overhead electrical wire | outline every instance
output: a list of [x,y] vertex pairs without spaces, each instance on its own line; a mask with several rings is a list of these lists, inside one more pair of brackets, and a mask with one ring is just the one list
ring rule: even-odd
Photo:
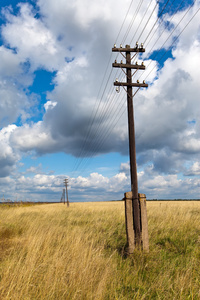
[[[90,146],[90,150],[87,149],[84,153],[84,155],[78,163],[76,169],[74,170],[75,172],[78,168],[89,155],[91,151],[94,151],[95,147],[93,143],[94,142],[89,142],[89,139],[88,141]],[[92,136],[89,137],[92,138],[93,141],[95,141],[97,135],[100,140],[102,133],[103,135],[102,131],[98,132],[99,130],[98,126],[97,129],[94,130]],[[113,97],[113,98],[117,103],[117,101],[120,96],[120,94],[115,94],[111,96]],[[102,124],[102,121],[104,120],[99,120],[98,123]]]
[[[100,124],[103,121],[103,117],[104,119],[106,112],[105,107],[106,106],[102,107],[102,113],[100,110],[100,107],[98,107],[98,111],[100,111],[98,117],[99,121]],[[111,101],[108,101],[107,102],[107,107],[109,107],[110,106],[112,102],[114,102],[116,95],[117,94],[113,94],[111,90],[112,90],[112,86],[110,86],[110,92],[109,90],[110,94],[109,99],[110,100],[111,97]],[[81,153],[81,157],[87,156],[87,151],[88,150],[84,149],[83,150]],[[81,161],[79,161],[74,168],[74,171],[76,171],[80,165],[81,163]],[[93,132],[93,135],[96,135],[98,132],[99,128],[96,128],[98,129]],[[87,138],[89,139],[90,137],[88,134]],[[96,117],[97,119],[97,114]],[[86,144],[86,139],[85,142]],[[88,140],[87,141],[88,143]],[[84,145],[85,147],[85,144]]]
[[[127,18],[128,14],[133,3],[133,0],[132,0],[130,4],[127,12],[122,24],[116,39],[115,45],[116,44],[120,34]],[[137,12],[138,12],[140,8],[142,3],[143,3],[144,0],[141,0],[140,3],[139,3],[137,8],[136,11]],[[118,52],[116,59],[117,59],[119,54]],[[135,15],[135,17],[137,17],[137,13]],[[119,70],[117,70],[117,73],[119,73]],[[117,74],[116,75],[117,77]]]
[[[98,143],[95,148],[92,155],[88,158],[87,159],[84,166],[83,165],[83,169],[84,171],[84,167],[90,159],[94,157],[97,153],[97,152],[101,152],[98,150],[101,150],[104,143],[107,138],[108,140],[108,138],[112,132],[113,129],[118,123],[121,118],[127,110],[126,102],[122,101],[121,100],[121,104],[118,108],[118,114],[114,115],[113,113],[113,117],[112,119],[108,125],[110,125],[111,126],[107,126],[105,133],[104,131],[104,136],[98,142]],[[136,95],[140,88],[138,88],[133,95],[133,97]],[[124,100],[124,97],[123,98]]]
[[[145,47],[147,47],[146,42],[148,38],[153,30],[155,26],[161,18],[165,9],[167,6],[169,2],[169,0],[168,0],[163,7],[163,8],[159,14],[158,17],[152,27],[148,34],[143,42],[145,45]],[[173,0],[170,7],[171,8],[173,4],[176,0]],[[159,25],[161,26],[161,24],[163,21],[162,19],[161,22]],[[159,27],[158,25],[157,29]]]
[[[130,4],[127,12],[121,27],[117,36],[116,41],[117,43],[117,40],[122,29],[126,19],[127,19],[127,17],[133,2],[133,0],[132,0]],[[137,7],[136,12],[131,22],[132,25],[133,21],[137,16],[137,14],[144,0],[141,0]],[[131,26],[129,25],[128,29],[125,35],[126,37],[126,35],[129,31]],[[116,58],[116,60],[118,56],[120,54],[118,53]],[[106,109],[106,104],[104,109],[104,110]],[[107,106],[108,107],[111,105],[109,104]],[[119,70],[116,71],[119,73]],[[150,0],[152,1],[154,0]]]
[[121,26],[115,41],[115,44],[117,44],[117,41],[119,37],[124,25],[129,13],[129,12],[134,0],[132,0],[130,4],[124,19]]
[[[93,153],[91,157],[93,157],[98,153],[100,149],[99,147],[103,148],[102,147],[102,144],[105,140],[111,131],[112,131],[113,127],[107,127],[107,130],[103,132],[100,131],[101,136],[100,134],[98,141],[98,143],[92,147]],[[123,112],[121,111],[124,104],[124,103],[120,106],[119,104],[116,108],[116,111],[113,111],[113,117],[109,122],[110,126],[111,124],[113,125],[117,117],[117,123],[121,116],[126,111],[126,107]],[[102,122],[109,112],[108,107],[109,109],[112,105],[107,102],[106,106],[102,109],[101,114],[101,118]],[[198,12],[200,9],[200,7],[190,20],[184,27],[176,38],[173,42],[174,43],[179,37],[192,20]],[[155,26],[155,25],[158,21],[159,17],[157,19],[153,26],[150,30],[145,40],[146,42],[150,35]],[[174,29],[172,33],[171,32],[167,39],[162,46],[158,51],[158,52],[162,50],[162,48],[169,39],[175,30],[176,29]],[[108,79],[104,88],[101,100],[102,99],[105,93],[109,80]],[[175,28],[177,28],[183,20],[184,18],[183,16]],[[167,3],[168,4],[169,0],[167,0],[162,10],[162,13],[166,7]],[[140,38],[143,33],[148,23],[146,21],[146,25],[143,29],[140,35]],[[82,159],[82,164],[84,160],[84,166],[89,158],[87,155],[87,160]],[[122,27],[121,25],[120,31],[118,35],[116,40],[118,39],[121,32],[123,26]],[[111,104],[113,102],[115,98],[114,97],[107,99],[111,100]],[[147,78],[156,66],[154,66],[154,67],[146,77],[145,79]],[[129,32],[132,26],[131,22],[128,28]],[[127,31],[123,39],[123,42],[127,36]],[[154,10],[151,14],[151,17],[156,8],[156,6],[155,5]],[[189,6],[188,13],[191,8],[193,6]],[[129,7],[129,11],[132,4],[132,1]],[[89,155],[89,154],[88,150],[85,154]],[[141,6],[142,2],[141,0],[139,4]],[[110,72],[110,74],[109,78],[110,80],[111,73],[113,72]],[[97,116],[97,112],[96,110],[95,117]],[[151,21],[149,17],[148,22]],[[100,104],[99,103],[98,110],[100,106]],[[90,129],[89,133],[90,135],[91,127]],[[97,135],[98,131],[97,131],[95,135]],[[87,141],[85,139],[85,145]],[[127,12],[126,17],[126,19],[128,14]],[[160,60],[165,56],[163,55],[161,59]],[[124,25],[125,21],[124,20],[123,24]],[[158,15],[161,16],[161,13]],[[165,55],[167,51],[168,50],[166,50]],[[176,13],[178,10],[177,8]],[[114,113],[117,112],[117,114]],[[118,111],[117,109],[118,106]],[[120,113],[120,117],[119,116]]]
[[[156,4],[153,10],[153,11],[150,16],[147,23],[145,24],[147,25],[150,19],[150,18],[155,10],[155,8],[156,8],[158,3],[156,1]],[[143,1],[140,1],[140,2],[136,11],[138,13],[139,10]],[[132,20],[131,24],[132,26],[133,21],[137,16],[137,14],[135,14]],[[128,33],[131,27],[130,25],[129,25],[128,29],[125,35],[125,37]],[[129,7],[129,9],[130,9],[132,2],[131,3]],[[146,11],[144,17],[146,15],[147,9]],[[129,14],[126,14],[126,18],[127,16]],[[122,28],[121,26],[120,30],[121,32],[121,28]],[[150,4],[148,7],[149,9]],[[123,23],[124,25],[124,22]]]
[[147,7],[145,12],[142,18],[141,19],[140,23],[139,23],[135,32],[130,43],[131,44],[133,39],[134,39],[141,25],[141,24],[145,17],[147,12],[148,11],[151,4],[153,0],[151,0],[148,6]]
[[[168,0],[164,7],[162,11],[163,11],[166,6],[166,5],[169,1]],[[160,15],[161,15],[161,14],[160,13]]]
[[[147,40],[150,35],[150,32],[147,36],[144,41],[146,49],[154,36],[159,27],[161,26],[164,21],[163,18],[161,22],[159,25],[152,36],[148,42],[147,44],[146,42]],[[166,29],[165,26],[160,34],[159,32],[159,35],[157,39],[150,50],[147,52],[151,53],[151,52],[154,48],[154,47],[158,41],[162,36]],[[169,21],[168,19],[169,24],[171,23],[175,15],[181,7],[185,0],[183,0],[177,8],[174,14],[171,17]],[[173,3],[176,1],[177,0],[174,0]]]
[[[151,59],[150,63],[148,64],[147,69],[149,68],[149,67],[161,51],[164,47],[167,42],[178,27],[180,24],[184,19],[191,9],[192,7],[191,5],[186,11],[185,13],[174,28],[169,35],[165,41],[160,48],[156,52]],[[167,47],[167,49],[162,56],[158,61],[159,62],[161,62],[162,59],[167,52],[170,47],[172,47],[175,43],[180,35],[180,33],[173,41],[171,45]],[[155,66],[154,66],[149,73],[145,78],[146,79],[152,72],[155,68]],[[192,21],[189,21],[181,32],[182,33],[189,24]],[[195,16],[198,13],[199,9],[197,11],[191,19],[192,20]]]
[[[88,157],[90,153],[91,152],[95,152],[96,148],[96,145],[91,143],[90,144],[90,151],[87,150],[87,153],[84,154],[88,154],[84,156],[86,157],[83,157],[79,162],[78,167],[82,164],[84,160],[88,159]],[[99,129],[98,127],[96,131],[95,129],[92,137],[95,142],[97,136],[98,136],[98,140],[97,144],[98,143],[104,133],[103,131],[98,132],[99,130]],[[114,103],[118,103],[117,102],[121,96],[120,94],[114,94],[113,98],[116,102]],[[113,117],[116,111],[114,110],[112,110],[112,113]],[[103,120],[100,120],[99,123],[102,123]],[[110,118],[110,122],[112,119],[113,118]],[[109,123],[108,125],[110,125]]]
[[122,40],[122,44],[124,44],[124,42],[126,39],[133,25],[133,24],[135,21],[138,15],[140,9],[144,0],[140,0],[140,1],[134,15],[133,16],[131,21],[128,27],[123,39]]
[[[200,7],[193,15],[183,28],[180,32],[179,34],[175,39],[172,44],[174,44],[183,32],[191,22],[200,10]],[[116,124],[117,124],[119,120],[122,116],[124,113],[126,109],[124,111],[123,110],[121,114],[120,114],[118,119],[117,120]],[[136,93],[138,91],[137,89]],[[135,92],[134,96],[136,94]]]
[[[122,115],[124,114],[127,109],[126,102],[122,101],[121,100],[121,104],[122,105],[118,106],[118,113],[120,113],[120,117],[118,117],[118,114],[113,114],[113,116],[111,120],[109,120],[109,124],[107,124],[107,127],[104,133],[104,134],[103,138],[102,135],[99,140],[98,138],[98,143],[96,143],[95,147],[92,152],[94,153],[90,156],[90,157],[86,159],[86,164],[88,160],[89,160],[95,156],[97,152],[102,149],[102,146],[107,138],[108,138],[111,133],[113,129],[117,124]],[[133,97],[136,95],[140,88],[138,88],[133,95]],[[124,98],[123,95],[122,98]],[[116,121],[117,119],[117,123]]]
[[[113,114],[112,118],[110,119],[108,125],[107,123],[107,127],[103,133],[99,136],[98,135],[98,140],[93,146],[91,150],[92,154],[91,153],[90,157],[84,158],[82,162],[83,165],[82,170],[87,164],[87,162],[97,154],[101,148],[108,134],[108,132],[112,132],[114,126],[113,123],[116,118],[117,115],[118,117],[118,113],[120,113],[122,109],[125,105],[124,101],[121,101],[119,106],[117,107],[118,109],[117,114]],[[124,98],[124,96],[119,94],[118,97]],[[126,110],[126,107],[125,108]]]
[[[96,118],[99,108],[105,92],[107,86],[110,78],[113,71],[113,69],[111,69],[103,91],[102,95],[96,109],[96,102],[91,116],[91,117],[89,125],[89,130],[88,130],[85,138],[81,148],[79,152],[78,157],[80,157],[84,155],[85,147],[86,144],[90,134],[92,126],[93,126],[95,118]],[[100,88],[98,93],[97,98],[98,99],[103,85],[104,79],[106,76],[111,60],[112,54],[112,52],[108,61],[106,69],[102,80]],[[116,44],[118,39],[124,24],[126,20],[132,4],[133,2],[133,0],[132,0],[130,4],[127,12],[124,19],[120,29],[116,38]],[[79,163],[80,162],[76,161],[73,171],[77,169],[79,165]]]
[[[157,0],[156,4],[153,9],[144,27],[137,39],[137,41],[139,41],[141,37],[149,22],[152,17],[152,16],[154,13],[158,5],[158,1]],[[131,41],[132,43],[132,40]]]
[[[151,29],[149,34],[152,32],[152,30],[157,22],[158,22],[159,18],[161,18],[162,15],[165,9],[169,2],[169,0],[167,1],[166,2],[163,7],[163,8],[159,14],[159,16]],[[170,10],[172,6],[175,0],[171,3],[170,8]],[[157,6],[155,6],[152,13],[151,12],[151,17],[152,15],[155,10],[155,7]],[[176,11],[177,13],[177,11],[180,7],[182,5],[179,5]],[[143,29],[143,32],[145,28],[146,26],[145,26]],[[149,35],[147,36],[146,40],[147,39]],[[146,25],[148,24],[148,23],[147,21]]]
[[[150,18],[155,10],[155,9],[157,6],[158,2],[157,2],[153,10],[153,11],[150,16],[148,20],[149,22]],[[140,7],[141,7],[142,2],[140,0],[139,6],[138,4],[137,12],[138,12]],[[146,10],[144,15],[143,16],[143,17],[142,20],[146,14],[147,10],[148,9],[150,5],[149,5]],[[147,26],[148,22],[147,22],[145,27],[144,28]],[[150,4],[151,4],[153,0],[151,0]],[[168,2],[170,0],[166,1]],[[129,27],[130,29],[130,24]],[[126,32],[126,34],[125,37],[127,34]],[[144,29],[143,30],[144,32]],[[137,33],[137,30],[136,31]]]
[[[186,24],[180,32],[174,39],[173,42],[170,46],[171,47],[175,44],[178,39],[183,32],[191,22],[200,10],[200,8],[199,8]],[[162,60],[166,55],[168,50],[165,50],[165,51],[162,56],[158,61],[158,63],[162,61]],[[155,68],[157,66],[154,66],[145,78],[146,80],[148,77],[152,72]],[[184,19],[185,15],[184,15],[181,20],[182,21]],[[178,24],[175,28],[178,28],[176,27],[180,24],[180,20]],[[169,38],[165,41],[167,42],[167,41],[170,37],[167,37]],[[189,11],[191,9],[188,9],[188,13]],[[171,34],[169,35],[171,36]]]
[[[113,71],[113,69],[111,69],[103,91],[102,95],[96,109],[96,102],[89,122],[89,128],[86,134],[86,136],[83,143],[78,155],[78,157],[74,165],[72,172],[77,169],[80,163],[78,162],[78,158],[84,155],[86,145],[90,135],[92,126],[93,126],[95,118],[96,118],[99,108],[105,92],[107,86],[111,75]],[[121,32],[126,20],[131,7],[133,2],[133,0],[132,0],[130,4],[124,19],[119,31],[116,40],[116,44]],[[104,74],[100,88],[98,93],[97,98],[98,99],[103,85],[104,79],[109,68],[112,55],[112,52],[108,62],[105,73]],[[143,2],[143,0],[139,1],[142,2]]]
[[[180,36],[189,24],[197,14],[200,10],[200,8],[199,8],[189,21],[187,23],[176,38],[173,43],[173,45]],[[119,120],[125,112],[126,110],[126,106],[121,112],[121,108],[120,106],[120,110],[121,114],[120,115],[116,115],[114,119],[115,122],[116,120],[116,123],[114,124],[112,121],[112,125],[115,125],[117,124]],[[108,137],[111,132],[113,127],[108,127],[106,132],[105,135],[104,140]],[[99,147],[97,148],[100,150],[102,146],[102,142],[103,142],[101,139],[101,143]],[[93,157],[95,156],[97,152],[95,153],[93,153],[92,156]],[[133,96],[134,97],[136,93],[137,93],[139,89],[138,89]],[[167,50],[165,53],[166,54]]]

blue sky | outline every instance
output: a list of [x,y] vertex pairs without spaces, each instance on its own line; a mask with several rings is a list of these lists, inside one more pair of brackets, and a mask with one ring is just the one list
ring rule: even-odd
[[146,52],[132,61],[145,61],[146,71],[133,75],[133,81],[146,79],[150,88],[139,91],[134,99],[139,191],[146,194],[148,199],[200,198],[200,158],[199,101],[200,89],[199,84],[200,24],[198,11],[200,7],[199,1],[153,1],[135,1],[125,0],[122,5],[120,1],[72,1],[51,0],[15,1],[1,0],[0,5],[0,184],[0,198],[37,201],[59,201],[62,193],[64,177],[69,177],[69,193],[71,201],[92,201],[122,199],[123,193],[130,190],[126,101],[126,93],[122,88],[118,95],[113,85],[116,77],[124,81],[124,76],[121,71],[112,70],[112,61],[124,59],[111,52],[114,43],[126,45],[144,42]]

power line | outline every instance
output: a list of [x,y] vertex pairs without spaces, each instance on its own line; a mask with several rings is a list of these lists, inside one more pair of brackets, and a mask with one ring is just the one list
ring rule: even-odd
[[[103,136],[100,137],[99,142],[98,142],[93,150],[94,150],[93,153],[90,158],[87,158],[83,167],[82,166],[82,170],[84,170],[84,167],[89,164],[86,163],[96,155],[98,151],[96,150],[101,150],[104,143],[107,138],[108,140],[108,138],[112,132],[113,129],[118,123],[121,118],[127,110],[126,102],[121,101],[121,105],[116,108],[118,108],[118,112],[117,114],[113,114],[113,117],[108,125],[110,125],[111,126],[107,126],[106,130],[103,135]],[[134,97],[139,90],[141,88],[138,88],[134,94],[133,97]],[[124,100],[123,94],[122,97]]]
[[[96,132],[94,132],[93,140],[94,140],[93,146],[92,144],[90,150],[90,151],[87,150],[87,153],[88,155],[83,158],[79,161],[79,166],[84,163],[84,160],[88,160],[89,159],[88,157],[89,153],[90,152],[94,153],[92,155],[92,157],[96,155],[98,147],[99,144],[105,134],[105,131],[102,131],[102,128],[99,133],[98,132],[98,128]],[[107,123],[107,128],[111,128],[109,127],[112,123],[112,118],[110,118],[108,125]],[[120,104],[119,104],[114,111],[111,112],[113,112],[113,116],[114,116],[116,111]],[[120,94],[116,95],[118,96],[114,96],[118,98],[115,100],[119,100]],[[98,136],[98,140],[96,140],[97,136]],[[119,102],[122,103],[122,102],[123,101]],[[98,133],[98,135],[96,134]]]
[[141,19],[140,23],[139,23],[137,28],[134,34],[130,43],[131,45],[132,43],[132,42],[137,33],[138,29],[140,28],[141,24],[145,17],[147,12],[148,11],[151,4],[153,0],[151,0],[151,1],[147,7],[147,8],[142,18]]
[[[112,131],[113,127],[112,128],[107,125],[107,127],[106,131],[102,132],[101,128],[99,127],[95,133],[95,137],[99,131],[99,137],[98,142],[94,144],[90,150],[93,154],[92,154],[91,158],[95,156],[98,152],[98,150],[102,149],[102,146],[105,140],[109,135]],[[122,116],[126,109],[122,110],[123,105],[120,106],[118,105],[116,110],[114,111],[113,118],[108,123],[113,125],[116,119],[117,119],[116,125],[121,116]],[[109,101],[113,102],[115,98],[114,96],[108,98],[108,100],[104,106],[101,111],[101,118],[102,122],[109,112],[108,108],[112,107]],[[192,6],[191,5],[185,14],[181,19],[175,28],[170,34],[158,51],[159,52],[161,51],[166,43],[174,32],[175,30],[180,24],[183,20],[187,13],[188,13]],[[196,15],[200,9],[200,7],[197,11],[189,21],[184,27],[179,34],[175,39],[172,44],[173,45],[177,40],[185,29]],[[159,17],[157,19],[147,36],[145,40],[146,41],[150,35],[155,25],[158,21]],[[84,162],[84,167],[86,165],[89,158],[87,157],[86,161],[82,160],[82,164]],[[107,82],[103,92],[102,97],[103,97],[108,84],[108,80]],[[163,12],[167,4],[168,4],[169,0],[165,3],[164,9],[163,7],[162,11]],[[160,62],[162,58],[163,58],[167,51],[167,49],[165,52],[158,62]],[[156,66],[154,66],[154,67],[146,77],[147,78]],[[120,33],[119,34],[118,33],[117,40],[121,31],[122,26],[120,29]],[[127,31],[125,35],[123,41],[127,35]],[[179,6],[180,7],[183,2],[183,0]],[[97,112],[96,111],[95,117],[97,116]],[[86,153],[83,154],[85,154],[89,153],[87,150]],[[129,25],[129,29],[131,27],[130,26],[131,22]],[[142,32],[141,35],[144,31],[144,27]],[[129,11],[131,6],[130,4],[129,9]],[[151,17],[153,13],[152,11],[151,15]],[[119,116],[119,112],[120,114],[121,112],[120,117]],[[158,15],[161,16],[161,13]],[[177,8],[176,13],[178,10]],[[141,5],[141,0],[140,3]],[[155,6],[154,9],[155,11]],[[127,17],[128,13],[126,16]],[[147,22],[146,25],[147,27]],[[155,46],[156,42],[154,45]],[[150,63],[148,66],[149,67]],[[111,75],[112,71],[110,74]]]
[[[177,28],[183,20],[188,13],[192,7],[191,5],[186,12],[176,26],[170,34],[159,50],[160,51],[162,49],[173,33]],[[182,33],[190,23],[199,11],[200,9],[200,7],[196,12],[184,27],[178,35],[173,41],[169,48],[171,48],[175,43]],[[158,61],[158,62],[162,62],[161,61],[166,54],[168,50],[165,50],[164,54],[162,56]],[[145,78],[146,81],[147,78],[152,72],[155,68],[157,66],[154,66]],[[155,54],[153,58],[157,57],[158,52],[157,54]],[[152,62],[153,61],[151,61],[148,66],[149,67]]]
[[[98,112],[106,89],[113,70],[111,69],[107,80],[101,97],[98,104],[97,108],[95,108],[97,102],[95,102],[95,104],[89,123],[89,128],[81,148],[79,152],[78,157],[80,157],[84,155],[86,151],[85,148],[91,132],[91,129],[93,125]],[[99,98],[100,92],[103,86],[104,79],[106,76],[111,60],[112,54],[112,52],[108,61],[106,69],[103,77],[99,91],[97,96],[97,100]],[[128,15],[133,2],[133,0],[132,0],[130,4],[124,19],[119,31],[117,35],[116,41],[116,43],[118,39],[124,25]],[[79,164],[78,160],[77,162],[76,160],[73,171],[74,170],[76,170],[78,168]]]
[[[74,166],[74,171],[76,171],[81,164],[82,162],[83,159],[84,161],[84,156],[86,156],[87,158],[88,154],[89,154],[87,149],[86,148],[86,139],[85,141],[85,145],[84,143],[85,148],[83,152],[82,150],[82,154],[81,152],[83,158],[77,162],[77,164],[75,168]],[[100,114],[99,117],[99,123],[101,124],[103,120],[103,116],[104,118],[105,114]],[[98,126],[97,129],[94,131],[93,136],[94,139],[95,135],[96,137],[99,130]],[[113,102],[114,97],[113,94],[109,97],[109,100],[112,95],[112,100],[111,102],[107,101],[107,103],[109,103]],[[112,89],[112,86],[111,87]],[[90,131],[91,133],[91,130]],[[88,140],[87,141],[88,143]]]
[[[159,19],[160,21],[161,16],[162,16],[165,9],[169,2],[169,0],[167,0],[162,10],[159,14],[157,19],[149,32],[147,36],[143,42],[145,45],[145,47],[146,45],[147,47],[146,42],[151,33],[158,21]],[[172,4],[177,0],[173,0],[173,2],[171,4],[170,9],[172,5]]]
[[130,4],[124,19],[119,31],[119,32],[116,38],[115,44],[116,44],[120,34],[124,25],[129,13],[131,7],[133,3],[133,0],[132,0]]
[[136,19],[138,15],[138,13],[140,9],[143,2],[143,0],[140,0],[140,1],[133,17],[129,25],[122,41],[122,45],[123,44],[127,37],[130,31],[132,26],[133,26],[133,24]]
[[[144,42],[146,46],[147,47],[154,36],[156,32],[161,25],[164,21],[163,19],[161,22],[154,33],[146,45],[146,42],[147,40],[150,35],[150,32],[147,36]],[[165,26],[162,31],[159,35],[156,41],[152,47],[149,51],[150,53],[158,41],[162,36],[166,29]],[[183,0],[177,8],[175,12],[172,16],[170,20],[169,21],[170,24],[172,20],[178,11],[181,7],[185,0]],[[177,0],[174,0],[173,3],[176,1]]]
[[[156,4],[153,9],[153,10],[148,19],[144,27],[137,40],[138,41],[139,41],[142,35],[150,20],[156,8],[157,8],[158,2],[156,2]],[[131,41],[132,43],[132,40]]]

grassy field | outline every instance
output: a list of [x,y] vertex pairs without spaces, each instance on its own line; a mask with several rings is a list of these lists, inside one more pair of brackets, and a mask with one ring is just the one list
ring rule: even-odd
[[38,205],[25,207],[21,206],[15,207],[0,206],[0,299],[79,299],[168,299],[200,299],[200,202],[147,202],[150,245],[150,253],[135,252],[131,257],[126,257],[125,252],[126,237],[124,219],[124,202],[86,203],[73,203],[69,207],[59,204]]

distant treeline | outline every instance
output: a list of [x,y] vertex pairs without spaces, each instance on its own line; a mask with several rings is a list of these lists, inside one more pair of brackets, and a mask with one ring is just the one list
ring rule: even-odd
[[[5,200],[3,201],[4,202],[0,201],[0,205],[13,206],[13,205],[20,206],[28,206],[37,205],[48,204],[52,204],[61,203],[58,201],[52,201],[54,202],[46,201],[40,201],[36,202],[32,201],[10,201]],[[147,199],[148,203],[150,201],[168,201],[200,201],[200,199]],[[122,200],[116,200],[102,201],[104,200],[98,201],[91,201],[94,202],[113,202],[124,201],[124,199],[120,199]],[[80,201],[71,201],[71,203],[77,203]],[[86,202],[88,201],[83,201]],[[80,202],[82,202],[81,200]]]
[[200,201],[200,199],[147,199],[147,201]]
[[14,201],[16,202],[8,201],[3,201],[5,202],[0,202],[0,205],[9,206],[14,206],[12,205],[19,206],[30,206],[42,204],[47,204],[60,203],[58,202],[43,202],[39,201],[41,202],[25,201]]

